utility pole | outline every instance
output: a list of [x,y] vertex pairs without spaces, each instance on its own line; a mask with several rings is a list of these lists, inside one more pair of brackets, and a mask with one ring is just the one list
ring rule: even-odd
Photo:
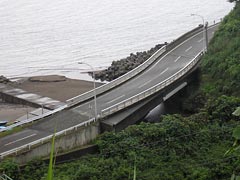
[[206,50],[208,50],[208,22],[206,22],[205,25],[205,38],[206,46]]
[[[205,33],[204,35],[205,27],[205,22],[204,24],[205,20],[204,22],[204,17],[198,14],[191,14],[191,16],[197,16],[201,18],[202,20],[203,28],[202,29],[203,33],[202,31],[203,37],[203,41],[202,39],[203,43],[203,54],[205,51],[205,43],[206,41],[207,42],[205,38]],[[205,39],[205,42],[204,41]]]
[[95,71],[93,67],[93,66],[90,65],[90,64],[83,62],[78,62],[78,64],[84,64],[90,67],[92,71],[93,75],[93,89],[94,103],[94,112],[95,120],[97,120],[97,103],[96,94],[96,90],[95,75]]

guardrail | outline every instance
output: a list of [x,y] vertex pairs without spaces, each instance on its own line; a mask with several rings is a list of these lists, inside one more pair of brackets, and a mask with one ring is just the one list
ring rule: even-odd
[[[150,57],[150,58],[140,65],[122,76],[110,82],[99,87],[95,89],[97,95],[101,94],[123,83],[135,76],[144,70],[150,65],[162,54],[166,51],[166,45],[165,45],[162,47]],[[66,101],[69,107],[73,106],[79,103],[89,99],[93,97],[94,90],[92,90],[78,96],[72,98]]]
[[16,127],[21,126],[25,124],[30,123],[35,121],[46,117],[54,114],[61,111],[67,107],[67,105],[63,105],[65,106],[62,106],[52,111],[50,111],[38,116],[36,116],[32,118],[27,119],[16,123],[9,126],[5,126],[7,127],[3,129],[0,129],[0,133],[1,132],[5,131],[10,130]]
[[[28,151],[34,146],[35,147],[39,145],[41,145],[45,143],[50,142],[53,136],[54,135],[50,135],[48,136],[43,138],[32,142],[28,144],[24,145],[6,152],[0,154],[0,160],[1,160],[8,156],[12,155],[16,155],[25,150]],[[95,118],[93,118],[89,120],[81,123],[77,125],[64,130],[60,131],[54,134],[56,138],[62,135],[66,135],[69,132],[76,131],[81,127],[85,127],[92,124],[92,123],[96,122]]]
[[[201,30],[202,32],[202,26],[198,26],[198,27],[184,34],[166,46],[166,45],[162,47],[156,52],[147,60],[143,63],[134,69],[130,71],[124,75],[110,82],[95,89],[97,95],[101,94],[125,82],[138,74],[144,70],[153,63],[162,55],[167,51],[171,50],[181,42],[195,34],[200,32]],[[6,127],[7,128],[1,129],[0,128],[0,132],[6,131],[18,126],[22,126],[23,125],[46,117],[62,110],[68,107],[68,108],[93,97],[94,90],[92,90],[85,93],[75,97],[68,100],[67,101],[67,105],[65,105],[55,110],[45,113],[42,115],[25,120]]]
[[[194,57],[192,61],[191,61],[182,69],[164,81],[142,92],[123,101],[116,104],[101,111],[101,117],[104,117],[110,115],[135,103],[151,95],[164,88],[180,77],[185,74],[185,72],[192,68],[200,59],[204,52],[203,51],[198,54],[198,55]],[[200,26],[186,33],[175,40],[166,46],[166,51],[169,51],[175,47],[180,43],[194,35],[201,32],[203,27],[201,24]],[[216,23],[212,24],[214,25],[209,26],[209,28],[212,27],[219,25],[220,22]]]
[[101,111],[101,117],[105,117],[123,109],[132,105],[152,95],[161,90],[184,75],[193,67],[197,64],[203,54],[203,52],[201,52],[196,56],[194,57],[192,61],[191,61],[183,68],[177,72],[167,79],[152,87],[142,92],[123,101],[116,104]]
[[[95,89],[97,95],[101,94],[125,82],[138,74],[144,70],[153,63],[162,55],[165,54],[163,53],[172,49],[178,45],[181,42],[185,40],[195,34],[196,34],[203,30],[202,29],[203,26],[199,26],[184,34],[175,40],[170,43],[166,46],[166,45],[161,48],[150,57],[150,58],[140,65],[122,76],[110,82]],[[68,107],[70,107],[87,100],[93,97],[94,95],[94,90],[92,90],[85,93],[67,100]]]

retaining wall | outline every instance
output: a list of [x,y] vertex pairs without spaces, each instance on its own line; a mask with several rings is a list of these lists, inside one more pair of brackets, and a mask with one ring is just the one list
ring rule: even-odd
[[[81,128],[70,131],[71,132],[66,132],[66,134],[55,138],[55,152],[59,153],[68,151],[72,149],[78,148],[89,143],[93,140],[98,136],[100,132],[99,124],[100,123],[96,122],[94,123],[89,125]],[[46,157],[50,155],[51,149],[51,141],[46,141],[48,142],[43,142],[39,144],[33,146],[29,146],[24,149],[22,149],[20,153],[18,150],[18,154],[15,154],[15,158],[18,163],[24,164],[34,158],[39,157]]]

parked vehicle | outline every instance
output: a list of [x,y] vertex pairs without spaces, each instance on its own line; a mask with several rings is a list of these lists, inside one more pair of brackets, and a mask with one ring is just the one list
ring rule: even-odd
[[4,121],[0,121],[0,126],[4,126],[9,122],[6,120],[2,120]]
[[5,129],[7,127],[3,126],[0,126],[0,129]]

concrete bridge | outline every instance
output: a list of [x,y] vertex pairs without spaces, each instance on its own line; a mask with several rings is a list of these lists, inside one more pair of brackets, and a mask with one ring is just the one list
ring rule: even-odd
[[[10,156],[15,156],[19,162],[25,162],[37,156],[47,156],[50,152],[50,146],[52,134],[56,130],[55,148],[60,152],[68,151],[77,147],[85,145],[94,139],[104,130],[112,130],[119,131],[127,126],[136,122],[143,118],[150,110],[160,103],[166,100],[188,84],[192,79],[192,72],[196,69],[201,57],[205,51],[207,42],[206,39],[210,40],[217,29],[218,25],[214,25],[207,28],[200,26],[185,34],[169,44],[163,47],[144,63],[132,71],[117,79],[92,91],[71,99],[67,103],[67,108],[61,108],[53,113],[49,113],[40,120],[28,125],[26,128],[19,132],[2,138],[0,138],[0,151],[1,159]],[[97,113],[98,119],[94,118],[94,95],[96,95]],[[203,37],[205,36],[204,30],[207,32],[208,38]]]

